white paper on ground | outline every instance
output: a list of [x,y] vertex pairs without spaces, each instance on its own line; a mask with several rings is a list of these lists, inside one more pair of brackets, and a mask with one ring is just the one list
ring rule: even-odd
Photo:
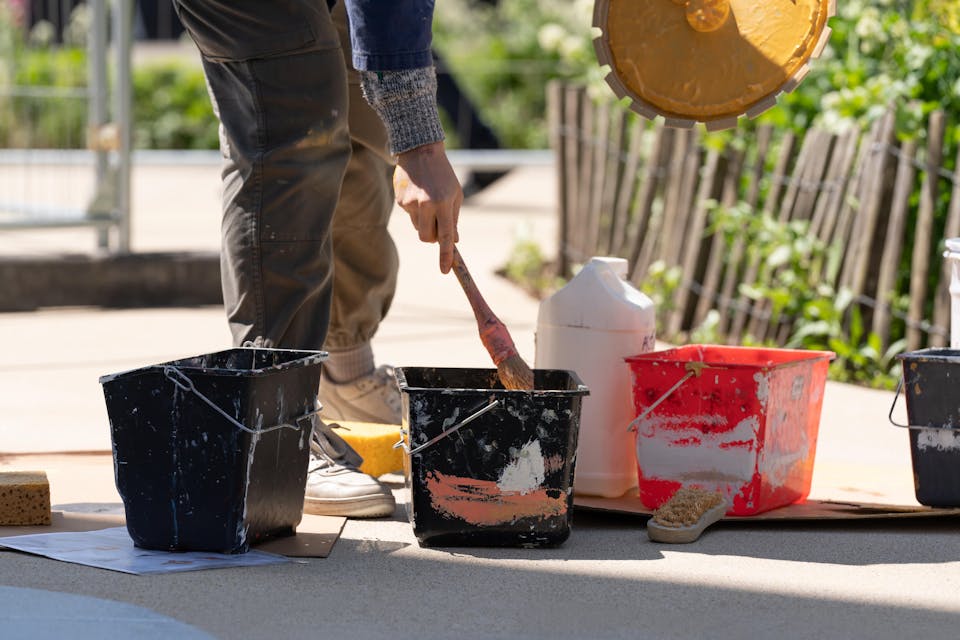
[[287,557],[254,550],[241,554],[221,554],[213,552],[170,552],[142,549],[134,545],[125,527],[116,527],[94,531],[35,534],[0,538],[0,546],[57,560],[138,575],[157,574],[219,568],[268,565],[289,562]]

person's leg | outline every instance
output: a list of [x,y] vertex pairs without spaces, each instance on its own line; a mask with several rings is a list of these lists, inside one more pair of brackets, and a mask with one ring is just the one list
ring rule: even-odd
[[[200,48],[211,97],[221,124],[221,146],[225,160],[223,175],[222,276],[225,305],[235,345],[321,350],[328,330],[333,281],[331,225],[343,177],[352,152],[348,128],[346,66],[326,4],[310,0],[295,0],[283,3],[263,3],[258,0],[175,0],[180,19]],[[371,477],[361,474],[339,438],[319,422],[315,430],[304,510],[309,512],[357,516],[386,516],[394,511],[392,493]]]
[[370,342],[388,311],[395,291],[398,261],[396,248],[387,228],[394,201],[392,183],[393,161],[387,150],[387,133],[381,121],[362,96],[358,75],[349,65],[350,51],[344,3],[338,1],[332,12],[334,22],[339,30],[345,58],[348,63],[348,117],[352,148],[333,222],[334,277],[330,327],[324,347],[331,354],[325,364],[320,393],[325,417],[332,419],[400,423],[400,396],[390,367],[376,368]]
[[326,336],[332,287],[332,248],[330,228],[341,181],[351,154],[346,108],[347,100],[345,69],[337,37],[325,5],[311,1],[282,3],[177,0],[179,17],[200,48],[211,96],[221,123],[221,148],[224,154],[221,270],[225,306],[235,344],[320,350]]

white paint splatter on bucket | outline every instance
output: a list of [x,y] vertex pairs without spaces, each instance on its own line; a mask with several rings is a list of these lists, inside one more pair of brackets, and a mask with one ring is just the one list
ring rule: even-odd
[[542,451],[539,440],[533,440],[521,448],[517,455],[503,470],[497,483],[500,490],[516,492],[523,494],[539,489],[543,484],[545,476],[545,465]]
[[960,431],[955,431],[951,429],[919,429],[917,434],[916,443],[918,451],[924,451],[930,449],[934,449],[938,451],[960,451]]

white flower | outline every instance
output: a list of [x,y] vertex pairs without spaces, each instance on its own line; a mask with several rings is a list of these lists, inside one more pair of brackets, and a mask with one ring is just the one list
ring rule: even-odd
[[567,35],[560,44],[559,50],[562,56],[566,58],[574,57],[581,53],[584,48],[585,43],[585,39],[579,36],[571,35]]
[[890,26],[888,31],[891,37],[897,40],[905,38],[909,32],[909,25],[907,21],[902,19],[896,19]]
[[914,43],[908,50],[905,57],[905,61],[908,68],[913,69],[919,69],[925,64],[928,58],[932,55],[933,51],[931,47],[925,45]]
[[840,4],[839,11],[841,17],[846,20],[857,20],[864,11],[863,1],[859,0],[850,0]]
[[562,43],[567,36],[566,30],[558,24],[554,23],[546,23],[538,30],[538,41],[542,49],[549,52],[556,51],[560,49]]
[[880,13],[873,7],[865,8],[857,23],[855,28],[855,32],[861,39],[876,38],[882,38],[884,34],[882,25],[880,21]]
[[592,24],[592,18],[594,6],[594,0],[575,0],[572,13],[576,18],[577,22],[581,24]]

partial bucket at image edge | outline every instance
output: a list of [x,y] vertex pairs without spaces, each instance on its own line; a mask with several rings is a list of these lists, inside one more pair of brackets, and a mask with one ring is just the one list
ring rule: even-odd
[[960,350],[933,348],[898,354],[903,373],[902,384],[906,402],[908,425],[893,423],[891,407],[891,423],[909,429],[916,500],[923,505],[935,507],[960,507],[960,392]]

